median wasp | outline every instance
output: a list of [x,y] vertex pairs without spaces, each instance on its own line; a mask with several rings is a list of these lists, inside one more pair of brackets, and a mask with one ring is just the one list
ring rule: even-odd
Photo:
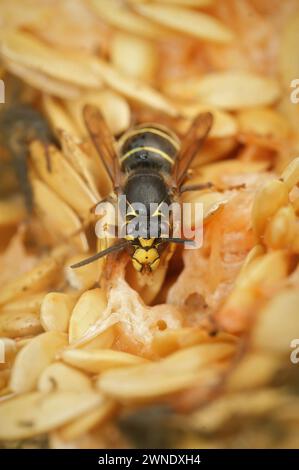
[[[201,189],[209,187],[209,183],[195,186],[183,186],[188,170],[194,158],[208,135],[213,122],[212,113],[201,113],[195,118],[186,134],[181,141],[169,128],[156,124],[143,124],[135,127],[126,132],[117,144],[100,112],[95,106],[85,105],[83,114],[86,126],[95,147],[111,180],[115,195],[125,195],[127,202],[125,220],[127,226],[136,214],[134,208],[135,203],[142,204],[147,208],[152,204],[156,204],[159,208],[164,203],[168,205],[177,200],[182,192]],[[123,239],[106,249],[72,266],[72,268],[81,267],[113,252],[129,249],[133,266],[138,272],[152,272],[158,267],[161,254],[168,243],[186,243],[185,239],[165,236],[164,226],[168,223],[167,232],[171,234],[171,224],[165,217],[163,211],[156,211],[158,231],[155,237],[151,237],[150,226],[150,215],[147,211],[147,222],[145,230],[142,236],[132,236],[129,230]]]

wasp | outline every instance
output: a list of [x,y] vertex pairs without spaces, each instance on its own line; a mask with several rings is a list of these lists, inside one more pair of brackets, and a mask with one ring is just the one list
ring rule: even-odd
[[28,150],[28,146],[33,140],[38,139],[44,143],[46,150],[50,143],[56,142],[48,124],[40,112],[28,104],[15,103],[3,107],[0,114],[0,143],[8,152],[11,155],[12,165],[15,171],[20,188],[24,196],[28,211],[31,212],[33,204],[31,188],[28,179],[27,158]]
[[[125,222],[127,226],[136,214],[134,206],[141,203],[144,207],[149,208],[150,204],[154,204],[159,208],[163,203],[168,205],[179,198],[182,192],[202,189],[210,186],[210,183],[194,186],[185,186],[184,183],[193,160],[208,135],[213,122],[212,113],[201,113],[194,120],[182,140],[171,130],[161,125],[155,124],[144,124],[136,126],[125,133],[117,144],[106,123],[100,111],[95,106],[85,105],[83,112],[84,120],[91,139],[111,180],[115,195],[125,195],[127,203],[125,217]],[[104,250],[72,266],[72,268],[78,268],[103,257],[113,252],[129,249],[133,266],[138,272],[154,272],[159,265],[162,252],[169,243],[186,243],[185,239],[165,236],[164,224],[172,225],[170,220],[165,221],[165,214],[158,210],[155,215],[157,216],[157,232],[155,237],[151,237],[150,226],[150,214],[147,210],[145,229],[141,236],[132,236],[129,231],[121,240]]]

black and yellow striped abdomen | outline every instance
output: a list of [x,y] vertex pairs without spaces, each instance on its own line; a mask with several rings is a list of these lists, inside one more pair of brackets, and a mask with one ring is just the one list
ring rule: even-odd
[[163,127],[149,124],[137,127],[127,132],[120,140],[120,162],[122,171],[127,172],[141,168],[155,169],[158,171],[170,172],[180,147],[179,140],[175,134]]

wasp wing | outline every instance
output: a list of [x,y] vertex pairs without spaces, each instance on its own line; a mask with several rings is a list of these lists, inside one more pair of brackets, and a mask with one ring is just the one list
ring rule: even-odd
[[114,189],[118,188],[120,183],[120,169],[116,146],[116,142],[102,114],[96,106],[86,105],[83,110],[83,115],[86,127],[97,151],[110,178],[112,182]]
[[175,162],[172,175],[173,175],[174,181],[177,188],[179,189],[184,180],[192,162],[206,138],[213,124],[213,117],[211,113],[207,112],[208,113],[201,113],[195,118],[183,139],[180,152]]

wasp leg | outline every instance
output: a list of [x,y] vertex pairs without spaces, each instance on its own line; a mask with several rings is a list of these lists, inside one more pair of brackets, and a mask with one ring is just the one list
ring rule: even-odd
[[33,199],[31,186],[28,177],[28,167],[26,159],[27,155],[27,150],[25,144],[20,144],[18,153],[13,151],[12,152],[13,166],[19,182],[21,191],[23,194],[25,200],[25,204],[29,215],[31,214],[33,209]]
[[180,188],[180,193],[188,192],[189,191],[198,191],[211,188],[214,187],[214,184],[210,182],[206,182],[208,183],[204,183],[192,185],[185,185]]
[[242,184],[230,185],[226,187],[217,188],[217,191],[220,192],[228,191],[237,190],[245,189],[246,187],[246,183],[240,183]]
[[49,173],[52,173],[52,165],[50,153],[49,149],[49,145],[48,143],[44,143],[45,151],[45,155],[46,159],[47,169]]
[[219,192],[227,191],[228,190],[237,190],[244,189],[246,188],[246,184],[244,183],[236,185],[231,185],[225,188],[220,188],[216,185],[210,182],[206,183],[204,183],[196,185],[188,185],[182,186],[180,190],[180,194],[190,191],[199,191],[201,190],[213,188]]

